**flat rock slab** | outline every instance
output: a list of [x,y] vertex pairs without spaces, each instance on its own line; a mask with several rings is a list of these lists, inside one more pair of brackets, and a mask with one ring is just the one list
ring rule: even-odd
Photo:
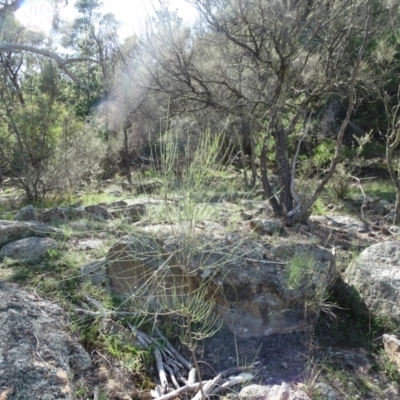
[[57,236],[57,238],[61,238],[64,236],[62,230],[52,227],[46,225],[38,222],[26,222],[14,221],[0,220],[0,248],[8,243],[16,241],[24,238],[33,237],[38,237]]
[[375,244],[365,249],[347,269],[345,275],[345,280],[358,294],[370,312],[375,316],[385,317],[400,322],[400,243],[396,241],[388,241]]
[[91,359],[75,338],[69,335],[64,328],[67,319],[63,311],[57,305],[22,290],[16,285],[0,281],[0,398],[14,400],[39,399],[62,399],[71,400],[76,398],[73,392],[74,379],[78,379],[80,375],[91,366]]
[[0,259],[8,257],[17,260],[24,262],[34,262],[39,260],[46,255],[49,249],[57,249],[58,245],[56,241],[50,238],[44,238],[30,237],[13,242],[6,245],[0,250]]

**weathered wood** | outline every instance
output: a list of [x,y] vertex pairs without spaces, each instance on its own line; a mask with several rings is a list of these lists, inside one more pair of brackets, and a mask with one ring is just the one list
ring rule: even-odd
[[162,336],[162,334],[157,326],[156,327],[155,325],[154,330],[159,337],[164,341],[166,345],[169,350],[173,355],[183,366],[189,370],[192,368],[190,362],[186,360],[183,356],[182,357],[163,334]]
[[192,399],[193,400],[203,400],[202,398],[204,393],[204,395],[207,399],[208,397],[208,395],[211,394],[216,385],[218,384],[221,379],[221,373],[214,378],[203,385],[203,389],[202,393],[200,390]]
[[158,372],[160,381],[161,390],[164,395],[168,389],[168,382],[166,373],[163,362],[162,363],[162,358],[160,350],[156,347],[154,350],[154,354],[156,362]]

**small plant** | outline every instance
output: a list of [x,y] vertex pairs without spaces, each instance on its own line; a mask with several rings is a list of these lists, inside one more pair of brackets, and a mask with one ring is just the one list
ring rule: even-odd
[[315,261],[314,256],[307,254],[296,254],[291,260],[289,265],[288,284],[290,288],[298,289],[303,286],[308,284],[310,279],[310,275],[314,269]]

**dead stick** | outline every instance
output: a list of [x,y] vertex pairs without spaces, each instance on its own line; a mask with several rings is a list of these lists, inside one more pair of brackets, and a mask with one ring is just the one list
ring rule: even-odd
[[161,390],[162,390],[164,394],[168,388],[168,384],[167,377],[162,360],[160,349],[156,348],[154,350],[154,354],[159,375],[160,381]]
[[203,387],[203,393],[202,392],[198,392],[193,398],[192,400],[202,400],[202,398],[203,394],[207,397],[208,394],[211,393],[214,388],[219,382],[221,379],[221,374],[220,374],[210,381],[207,382]]
[[[191,385],[187,385],[176,390],[168,393],[162,396],[155,398],[155,400],[170,400],[184,393],[191,392],[192,392],[198,389],[200,385],[199,383],[196,383]],[[201,383],[203,384],[203,385],[207,383],[207,381],[205,381]]]
[[191,369],[191,365],[190,362],[180,355],[179,353],[168,340],[161,332],[157,326],[155,326],[154,329],[157,335],[164,341],[166,345],[169,350],[180,363],[189,370]]

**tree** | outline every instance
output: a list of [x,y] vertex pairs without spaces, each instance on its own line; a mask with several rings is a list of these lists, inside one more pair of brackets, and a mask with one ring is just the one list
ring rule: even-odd
[[[263,188],[277,216],[286,219],[289,224],[295,219],[306,218],[311,207],[334,172],[339,159],[344,133],[353,111],[355,102],[355,92],[365,52],[372,39],[372,33],[384,28],[383,24],[389,8],[374,1],[335,0],[285,1],[263,0],[190,0],[199,12],[201,20],[194,32],[181,27],[171,19],[160,19],[148,36],[145,47],[149,59],[154,59],[149,72],[155,84],[153,89],[171,95],[171,108],[189,111],[212,108],[220,113],[248,119],[254,128],[250,134],[253,148],[261,136],[260,160]],[[295,177],[298,152],[289,153],[289,144],[299,149],[304,135],[318,129],[316,110],[327,106],[333,97],[345,99],[347,106],[347,113],[337,133],[335,153],[330,166],[314,191],[302,199],[295,193]],[[270,181],[268,159],[268,149],[273,146],[279,179],[278,191],[274,191]]]

